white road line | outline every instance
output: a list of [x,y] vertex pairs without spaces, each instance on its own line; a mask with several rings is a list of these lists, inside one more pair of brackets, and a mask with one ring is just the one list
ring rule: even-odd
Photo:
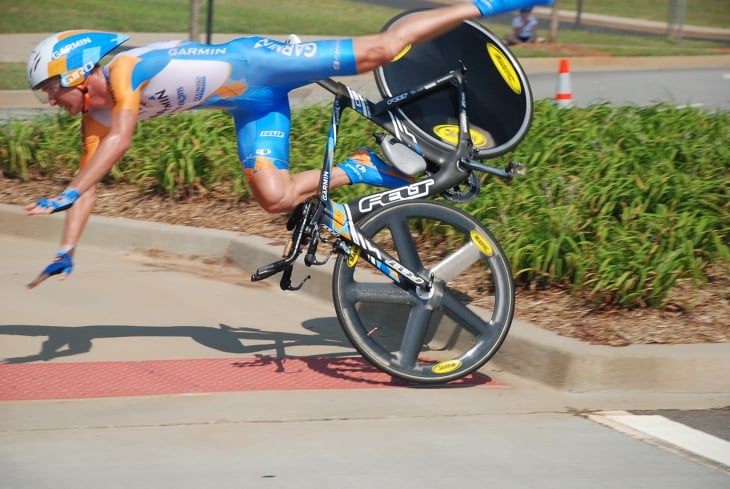
[[702,457],[730,468],[730,442],[658,415],[634,415],[627,412],[611,412],[597,413],[588,417],[593,420],[632,435],[639,433],[650,437],[656,440]]

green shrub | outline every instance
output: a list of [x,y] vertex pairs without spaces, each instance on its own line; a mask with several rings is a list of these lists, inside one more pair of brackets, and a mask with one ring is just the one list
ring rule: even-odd
[[[480,196],[463,207],[490,226],[509,256],[518,282],[527,284],[564,286],[601,304],[662,306],[680,280],[702,284],[711,265],[727,271],[730,263],[730,171],[730,112],[713,113],[666,105],[615,108],[605,105],[560,110],[545,100],[536,104],[533,126],[525,141],[511,154],[490,163],[503,167],[511,158],[526,164],[530,171],[509,185],[487,176]],[[108,178],[133,183],[183,199],[203,188],[224,188],[243,200],[249,197],[237,155],[233,125],[229,116],[221,112],[186,113],[139,123],[132,148]],[[79,119],[60,115],[50,118],[0,125],[0,164],[5,175],[26,180],[31,175],[75,171],[79,158]],[[327,107],[314,106],[294,112],[290,161],[294,171],[321,167],[330,114]],[[337,162],[359,146],[372,145],[373,124],[346,110],[340,130]],[[373,190],[362,186],[346,186],[333,192],[335,200],[346,201]]]

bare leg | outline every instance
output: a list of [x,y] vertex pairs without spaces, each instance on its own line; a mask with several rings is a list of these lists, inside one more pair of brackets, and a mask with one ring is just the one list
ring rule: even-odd
[[479,10],[472,3],[460,3],[446,7],[423,11],[409,16],[404,20],[395,24],[388,30],[378,34],[358,37],[353,39],[353,46],[356,58],[358,73],[367,72],[389,62],[408,45],[426,41],[452,30],[461,24],[464,20],[480,16]]
[[[255,199],[268,213],[280,213],[289,211],[309,197],[314,195],[318,191],[321,174],[320,170],[308,170],[291,175],[288,170],[268,169],[257,173],[248,180]],[[351,183],[349,179],[343,170],[339,168],[332,168],[331,189]]]

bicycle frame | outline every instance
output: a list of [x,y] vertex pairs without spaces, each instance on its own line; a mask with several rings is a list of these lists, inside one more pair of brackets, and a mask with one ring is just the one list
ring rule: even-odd
[[[515,173],[509,166],[505,171],[474,160],[467,112],[465,68],[451,72],[441,77],[376,103],[372,102],[346,85],[328,78],[317,83],[335,95],[320,181],[319,194],[306,202],[302,220],[311,214],[309,222],[302,222],[293,233],[290,251],[284,259],[260,268],[252,276],[252,280],[260,280],[282,271],[281,287],[285,290],[298,290],[304,282],[296,286],[291,286],[291,275],[293,263],[297,258],[306,239],[310,240],[304,263],[308,266],[325,264],[327,260],[321,261],[316,257],[320,228],[324,227],[331,234],[337,237],[336,248],[354,261],[361,256],[396,283],[402,286],[411,286],[427,291],[431,289],[434,280],[433,275],[423,276],[421,272],[410,269],[360,233],[355,225],[364,215],[395,203],[438,195],[464,182],[469,176],[471,171],[482,171],[510,180]],[[341,115],[345,109],[351,109],[384,129],[412,150],[431,161],[438,160],[437,155],[429,154],[429,149],[420,145],[416,136],[409,131],[395,109],[415,99],[448,88],[456,89],[458,104],[458,141],[449,161],[439,166],[425,178],[406,186],[366,195],[344,205],[350,232],[349,236],[340,233],[324,224],[324,215],[330,201],[329,192]],[[314,201],[317,208],[311,210]]]
[[428,160],[433,161],[440,159],[438,155],[429,154],[429,149],[419,144],[416,136],[410,132],[394,109],[439,90],[451,87],[455,89],[458,100],[458,141],[452,155],[451,161],[446,161],[427,179],[418,181],[411,185],[368,195],[348,204],[353,220],[357,221],[365,214],[383,206],[399,201],[437,195],[467,180],[469,171],[477,171],[486,172],[510,180],[514,174],[509,168],[504,170],[490,166],[474,160],[467,112],[466,89],[466,74],[464,68],[452,71],[444,76],[378,102],[374,103],[342,83],[329,79],[318,82],[321,86],[335,95],[320,188],[320,193],[328,198],[328,180],[334,161],[334,152],[341,114],[345,109],[350,108],[387,131],[399,141]]

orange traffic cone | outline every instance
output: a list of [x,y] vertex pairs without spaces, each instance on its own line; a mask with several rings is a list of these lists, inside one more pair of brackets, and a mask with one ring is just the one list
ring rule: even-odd
[[555,99],[555,102],[558,107],[567,107],[572,105],[572,95],[569,63],[568,59],[561,59],[560,63],[558,81],[557,91]]

